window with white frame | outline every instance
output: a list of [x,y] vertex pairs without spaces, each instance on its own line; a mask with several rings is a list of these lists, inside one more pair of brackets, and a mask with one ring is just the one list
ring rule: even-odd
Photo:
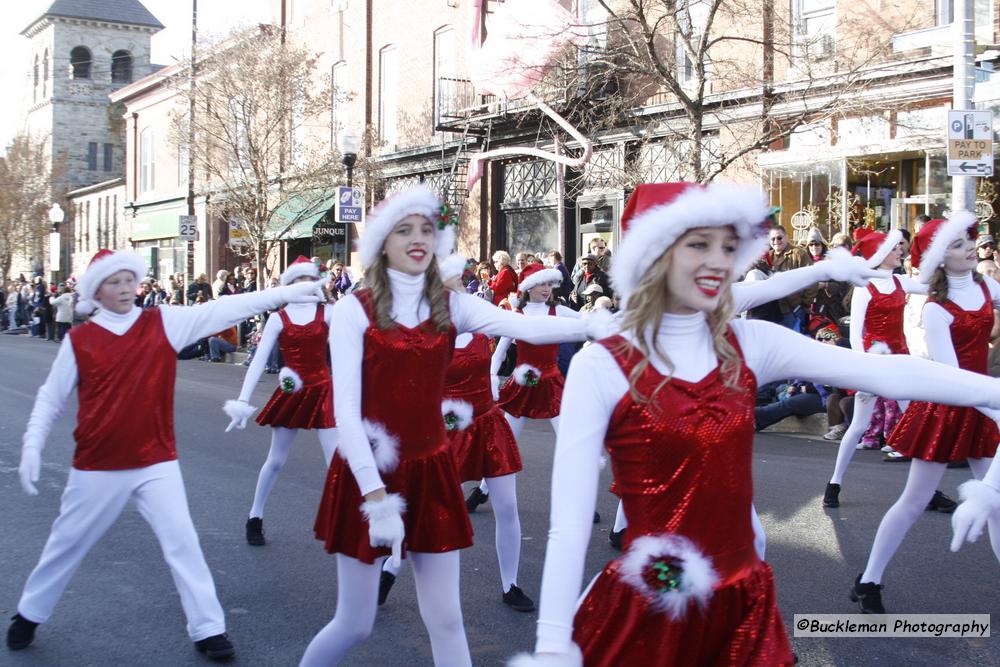
[[380,50],[379,57],[379,129],[380,139],[388,145],[389,149],[393,150],[397,141],[398,85],[398,53],[396,45],[389,45]]
[[147,127],[141,131],[140,136],[139,165],[140,163],[140,193],[144,193],[155,189],[155,149],[153,128]]
[[936,25],[943,26],[952,23],[954,12],[954,0],[935,0],[935,9]]
[[798,58],[814,62],[829,60],[833,59],[835,48],[836,22],[836,0],[793,0],[793,22],[795,49]]
[[445,26],[434,32],[434,69],[433,80],[435,91],[434,124],[435,128],[441,121],[443,116],[447,116],[455,111],[458,89],[455,37],[455,32],[451,26]]
[[346,79],[347,70],[346,63],[342,61],[333,65],[331,72],[331,128],[330,144],[332,149],[337,148],[340,134],[343,129],[344,115],[348,98]]

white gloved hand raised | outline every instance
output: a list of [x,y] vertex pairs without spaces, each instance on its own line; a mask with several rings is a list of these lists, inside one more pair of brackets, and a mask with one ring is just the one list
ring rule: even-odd
[[34,484],[39,481],[41,462],[39,448],[32,446],[23,446],[22,451],[21,460],[19,465],[18,472],[22,488],[29,495],[37,495],[38,491]]
[[406,509],[405,499],[398,494],[389,493],[383,499],[365,501],[361,506],[361,510],[369,525],[369,532],[370,546],[375,547],[391,547],[391,562],[394,567],[399,567],[401,563],[402,544],[405,534],[404,526],[401,515]]
[[952,516],[953,537],[950,547],[952,552],[957,552],[966,540],[973,543],[981,536],[989,518],[995,515],[1000,516],[1000,491],[979,480],[970,480],[959,486],[959,496],[962,501]]
[[864,258],[850,255],[844,248],[834,248],[827,253],[825,260],[818,262],[812,265],[824,275],[820,280],[829,280],[841,282],[850,282],[857,286],[866,286],[870,280],[877,278],[887,278],[891,276],[891,272],[883,270],[878,270],[870,267]]
[[280,291],[279,295],[282,302],[287,303],[324,303],[326,300],[322,281],[316,280],[309,280],[292,283],[294,284],[273,288]]
[[245,428],[247,420],[253,415],[257,408],[242,400],[228,400],[224,403],[223,410],[231,421],[225,430],[226,434],[235,428],[241,430]]

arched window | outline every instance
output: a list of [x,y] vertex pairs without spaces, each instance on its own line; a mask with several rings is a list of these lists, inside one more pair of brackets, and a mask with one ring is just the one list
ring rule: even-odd
[[133,75],[133,62],[131,54],[124,50],[114,51],[112,56],[111,73],[112,83],[131,83]]
[[85,47],[79,46],[72,49],[70,56],[71,74],[71,78],[76,79],[91,79],[91,69],[92,59],[91,52]]

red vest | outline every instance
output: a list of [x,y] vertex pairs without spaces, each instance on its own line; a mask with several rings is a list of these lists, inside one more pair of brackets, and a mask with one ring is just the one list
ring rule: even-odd
[[176,369],[176,352],[167,339],[159,308],[151,308],[143,311],[127,332],[120,336],[94,323],[87,323],[72,330],[70,336],[78,370],[78,389],[79,407],[74,438],[77,445],[72,467],[81,470],[118,470],[144,467],[177,458],[173,422],[173,404]]
[[876,342],[884,342],[893,354],[908,354],[903,327],[903,315],[906,302],[906,294],[897,278],[893,277],[894,290],[888,294],[881,293],[873,284],[869,283],[868,290],[871,296],[866,312],[863,327],[863,345],[866,352]]

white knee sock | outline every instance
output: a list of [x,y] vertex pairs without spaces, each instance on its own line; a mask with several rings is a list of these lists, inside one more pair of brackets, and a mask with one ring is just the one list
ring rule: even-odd
[[616,512],[616,516],[613,531],[615,532],[619,532],[627,527],[628,523],[624,512],[622,500],[619,501]]
[[[1000,561],[1000,518],[994,513],[988,520],[987,524],[992,548],[997,559]],[[968,459],[971,471],[976,479],[982,480],[988,470],[993,462],[993,457],[977,459],[973,458]]]
[[252,506],[249,516],[251,518],[257,517],[262,518],[265,505],[280,472],[287,459],[291,445],[297,433],[297,429],[288,429],[275,426],[272,430],[272,438],[268,455],[259,473]]
[[880,584],[886,567],[898,548],[909,529],[926,508],[941,480],[946,469],[946,464],[913,459],[910,464],[909,474],[903,491],[896,503],[887,511],[880,524],[874,540],[866,568],[861,577],[861,582]]
[[549,420],[556,435],[558,436],[559,424],[560,417],[556,416]]
[[496,536],[495,541],[503,593],[507,592],[517,581],[521,544],[521,528],[518,513],[516,491],[516,474],[510,474],[501,477],[489,478],[492,508],[494,513],[496,528]]
[[412,563],[420,612],[426,628],[430,636],[435,667],[471,667],[471,658],[464,628],[459,592],[459,551],[451,551],[443,553],[409,553]]
[[754,504],[751,504],[751,522],[754,534],[754,547],[757,554],[761,560],[765,560],[766,542],[766,535],[764,529],[757,512]]
[[335,452],[339,438],[338,429],[334,428],[328,429],[318,429],[317,434],[323,451],[324,457],[327,467],[329,467]]
[[379,577],[379,568],[377,564],[370,565],[337,553],[337,605],[334,617],[310,642],[300,663],[300,667],[328,667],[338,664],[352,647],[363,641],[370,635],[376,615]]
[[507,413],[503,413],[510,427],[515,438],[518,438],[526,422],[527,417],[515,417]]
[[840,442],[833,475],[829,482],[834,484],[841,484],[845,473],[860,440],[871,420],[875,405],[876,397],[866,392],[859,392],[855,395],[853,416],[851,423]]

